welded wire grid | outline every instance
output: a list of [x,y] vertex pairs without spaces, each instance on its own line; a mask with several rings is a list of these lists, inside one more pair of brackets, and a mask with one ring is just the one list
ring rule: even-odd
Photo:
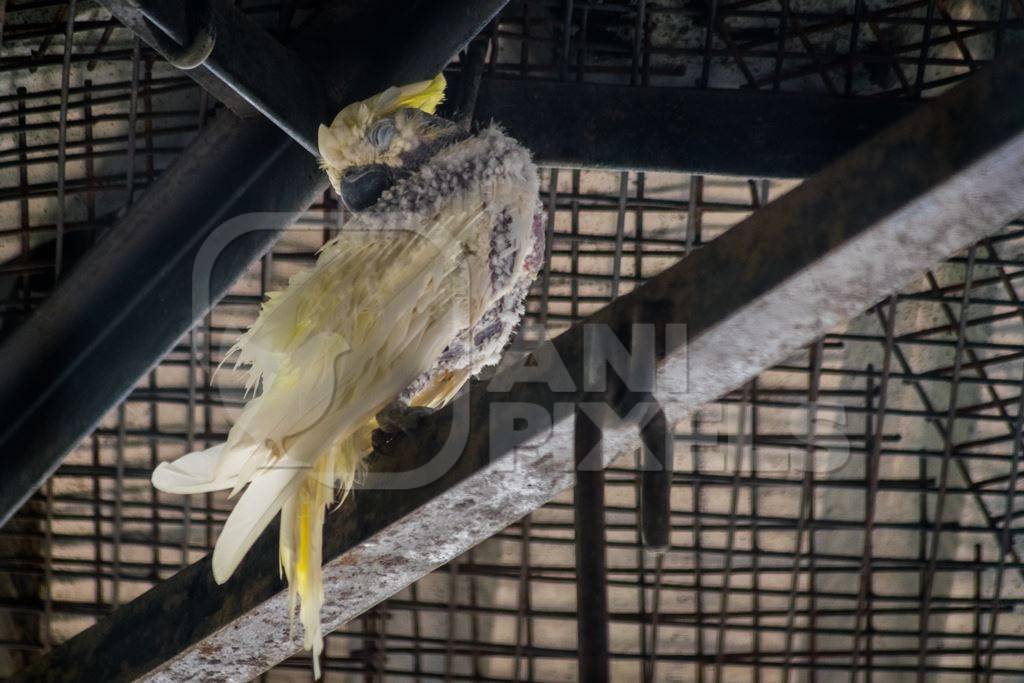
[[[788,678],[891,680],[924,672],[937,680],[1017,679],[1024,659],[1024,547],[1013,502],[1018,494],[1024,314],[1017,289],[1024,266],[1023,232],[1012,226],[928,274],[915,285],[678,426],[671,551],[655,557],[640,550],[636,519],[637,476],[629,459],[608,470],[607,503],[612,665],[615,680],[782,680]],[[327,194],[76,450],[0,535],[0,676],[208,552],[231,505],[221,494],[186,498],[154,492],[147,481],[154,464],[223,438],[243,398],[236,378],[211,381],[213,367],[267,292],[312,261],[314,249],[335,233],[343,216]],[[577,2],[513,2],[489,29],[488,73],[519,77],[689,87],[748,87],[858,96],[916,97],[933,94],[979,67],[1020,35],[1021,0],[880,2]],[[29,316],[54,283],[190,141],[217,105],[92,4],[35,0],[0,4],[0,180],[0,336]],[[328,679],[451,680],[567,680],[576,676],[575,580],[571,494],[564,495],[330,636],[324,664]],[[531,295],[525,339],[559,331],[717,236],[790,185],[765,180],[544,168],[541,198],[548,211],[552,258]],[[251,4],[241,5],[273,29],[315,3]],[[264,675],[268,681],[308,676],[309,657],[301,654]]]

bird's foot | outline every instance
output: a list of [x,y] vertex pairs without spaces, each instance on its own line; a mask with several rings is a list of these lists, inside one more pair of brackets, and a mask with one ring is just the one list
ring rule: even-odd
[[379,412],[376,417],[380,429],[388,433],[410,433],[416,430],[423,419],[434,412],[433,408],[410,406],[400,401],[394,401]]
[[379,426],[372,434],[371,440],[374,450],[382,454],[388,454],[401,435],[411,435],[416,431],[424,418],[435,411],[431,408],[409,406],[399,401],[395,401],[387,406],[377,414],[376,419]]

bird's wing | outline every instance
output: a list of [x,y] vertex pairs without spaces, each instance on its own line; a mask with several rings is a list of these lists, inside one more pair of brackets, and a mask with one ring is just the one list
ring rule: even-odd
[[[466,241],[485,231],[479,225],[488,216],[478,207],[451,212],[426,231],[379,235],[356,244],[344,244],[345,235],[321,255],[325,262],[299,284],[302,291],[288,292],[272,313],[295,321],[293,335],[282,335],[279,320],[264,320],[252,338],[271,348],[261,335],[270,332],[286,351],[272,380],[232,429],[228,443],[265,443],[268,448],[250,456],[235,479],[239,485],[252,481],[234,508],[218,542],[213,559],[216,577],[229,577],[259,533],[288,500],[319,457],[330,451],[331,445],[354,434],[430,366],[466,321],[469,284],[459,275],[467,263]],[[335,473],[322,485],[333,488],[333,479],[350,480],[350,473]]]
[[[241,362],[251,364],[250,386],[262,386],[262,394],[248,404],[231,431],[211,477],[205,470],[198,478],[238,489],[249,483],[224,528],[214,555],[215,574],[221,579],[228,577],[259,533],[305,481],[324,475],[323,488],[352,480],[353,472],[313,470],[333,448],[370,424],[375,414],[428,372],[460,330],[468,330],[488,310],[493,279],[488,258],[493,227],[504,220],[500,214],[515,203],[505,197],[508,183],[489,176],[462,192],[457,181],[469,166],[477,173],[501,173],[503,166],[474,168],[465,157],[479,157],[483,153],[474,147],[440,155],[433,172],[413,176],[423,187],[382,202],[381,211],[355,215],[338,238],[324,247],[313,270],[293,280],[285,291],[272,297],[237,348]],[[468,370],[433,387],[428,403],[443,403],[463,384]],[[514,196],[526,195],[519,186],[535,188],[526,176],[515,184]],[[345,467],[355,468],[356,459],[349,459]]]
[[[292,285],[269,312],[263,312],[242,346],[241,355],[262,378],[264,394],[249,403],[230,433],[229,449],[242,442],[268,443],[272,450],[291,452],[293,442],[332,413],[332,418],[348,424],[350,417],[336,413],[356,397],[352,392],[380,386],[387,387],[386,393],[400,393],[416,376],[406,378],[400,358],[416,366],[434,361],[432,344],[423,345],[425,336],[447,345],[448,327],[445,323],[460,316],[459,299],[468,299],[458,271],[465,259],[459,240],[482,216],[478,211],[460,211],[447,217],[449,224],[457,226],[450,234],[405,231],[347,232],[325,249],[313,273]],[[250,343],[258,349],[259,356],[276,355],[273,368],[259,367],[257,357],[248,353]],[[369,411],[378,407],[363,394],[356,403]],[[292,458],[309,459],[292,452]]]

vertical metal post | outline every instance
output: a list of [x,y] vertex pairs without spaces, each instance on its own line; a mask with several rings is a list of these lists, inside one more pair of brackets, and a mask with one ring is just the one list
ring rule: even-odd
[[673,466],[673,455],[671,435],[664,412],[657,404],[652,402],[651,409],[653,413],[641,429],[641,437],[643,444],[640,509],[640,516],[643,543],[647,549],[656,552],[664,552],[669,549],[671,542],[671,507],[670,503]]
[[[574,423],[574,458],[576,477],[574,492],[575,552],[577,586],[578,681],[609,681],[609,621],[607,599],[607,575],[604,476],[601,427],[584,410],[582,404],[577,404]],[[601,335],[587,335],[583,356],[585,384],[591,379],[603,376],[605,357]],[[615,392],[594,390],[608,387],[592,387],[593,393],[583,393],[584,401],[603,401]]]
[[[24,87],[20,87],[16,90],[18,97],[18,140],[19,181],[20,251],[19,258],[26,264],[30,262],[31,238],[30,240],[31,222],[29,209],[28,144],[26,130],[26,105],[27,91]],[[20,278],[20,286],[25,316],[31,309],[31,275],[27,273]]]
[[625,393],[623,403],[628,408],[639,404],[644,406],[639,427],[642,447],[640,498],[638,502],[643,543],[646,549],[658,553],[665,552],[671,545],[671,492],[674,461],[672,434],[663,409],[655,397],[656,358],[660,342],[663,354],[665,330],[656,325],[652,335],[644,335],[645,327],[654,324],[645,322],[658,320],[658,306],[645,306],[634,320],[630,340],[631,362],[631,385]]
[[484,70],[489,43],[486,38],[477,38],[470,43],[462,57],[462,74],[454,113],[459,121],[467,130],[471,127],[477,99]]
[[76,0],[70,0],[67,9],[67,17],[64,38],[64,48],[61,78],[57,160],[57,230],[55,243],[54,278],[55,284],[60,278],[62,273],[65,231],[66,227],[66,204],[65,200],[66,180],[66,156],[69,98],[72,46],[76,8]]
[[604,471],[601,465],[601,430],[581,408],[576,408],[574,445],[576,468],[576,482],[574,490],[576,547],[578,651],[578,680],[598,683],[609,680],[609,649],[604,483]]

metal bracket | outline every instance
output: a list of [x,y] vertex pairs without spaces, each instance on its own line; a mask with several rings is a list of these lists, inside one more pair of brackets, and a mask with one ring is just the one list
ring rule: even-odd
[[639,405],[645,408],[637,417],[642,450],[641,473],[641,486],[638,504],[643,545],[649,552],[664,553],[670,545],[671,481],[673,470],[673,437],[662,406],[654,394],[656,375],[656,357],[664,355],[663,327],[657,325],[653,348],[645,348],[638,334],[640,325],[659,320],[659,311],[665,308],[665,302],[646,302],[635,309],[631,327],[617,330],[617,336],[624,341],[630,355],[629,380],[614,373],[610,375],[605,400],[622,417],[626,417]]
[[144,14],[144,20],[150,30],[157,49],[172,65],[182,70],[191,70],[203,64],[213,51],[216,41],[216,26],[213,15],[212,0],[193,0],[185,3],[185,10],[189,39],[185,45],[180,45]]
[[454,112],[457,122],[468,131],[472,125],[481,82],[484,71],[489,43],[488,39],[478,37],[471,42],[463,54],[461,61],[462,72]]

